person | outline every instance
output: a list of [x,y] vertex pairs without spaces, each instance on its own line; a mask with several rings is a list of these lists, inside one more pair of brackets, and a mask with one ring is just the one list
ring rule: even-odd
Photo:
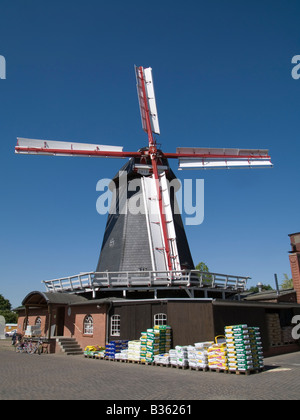
[[12,345],[15,346],[17,339],[17,334],[15,330],[12,336]]

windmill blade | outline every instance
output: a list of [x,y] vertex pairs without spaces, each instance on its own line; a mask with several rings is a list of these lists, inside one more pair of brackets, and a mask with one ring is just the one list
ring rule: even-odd
[[[142,126],[145,132],[147,132],[147,111],[146,106],[148,106],[151,128],[152,132],[159,135],[160,131],[158,117],[154,88],[152,73],[152,68],[147,68],[139,67],[135,66],[136,77],[137,83],[137,90],[140,110],[141,116]],[[143,82],[144,80],[145,90],[143,88]],[[145,106],[145,95],[147,104]]]
[[[222,148],[195,148],[181,147],[177,149],[176,157],[179,159],[179,169],[204,169],[241,168],[246,167],[250,168],[255,167],[265,168],[272,167],[271,159],[267,150],[263,149],[244,149]],[[174,153],[173,156],[165,156],[168,157],[175,157]]]
[[102,145],[81,143],[67,142],[58,141],[40,140],[22,138],[18,138],[17,146],[15,148],[15,153],[24,154],[40,154],[47,155],[70,156],[84,156],[107,157],[118,157],[122,158],[127,156],[123,151],[123,147]]

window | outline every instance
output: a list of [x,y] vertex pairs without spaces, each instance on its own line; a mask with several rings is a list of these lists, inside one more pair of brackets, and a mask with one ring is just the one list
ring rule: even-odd
[[25,317],[23,323],[23,331],[26,331],[28,324],[29,326],[29,321],[28,317]]
[[84,334],[91,335],[93,334],[93,317],[91,315],[87,315],[84,319]]
[[35,325],[37,326],[41,326],[41,318],[38,316],[35,321]]
[[163,313],[159,313],[155,315],[154,316],[154,326],[165,325],[167,325],[167,315]]
[[111,318],[111,336],[120,336],[120,315],[113,315]]

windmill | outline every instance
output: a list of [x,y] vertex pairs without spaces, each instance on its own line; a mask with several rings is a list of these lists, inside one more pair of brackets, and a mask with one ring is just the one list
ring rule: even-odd
[[154,90],[152,68],[135,67],[139,105],[143,130],[148,134],[148,145],[134,152],[123,151],[123,147],[91,144],[18,138],[18,142],[15,148],[15,153],[22,154],[123,158],[130,158],[129,162],[124,165],[121,172],[126,174],[127,180],[138,179],[143,210],[142,214],[120,213],[120,201],[127,203],[132,193],[120,189],[120,179],[114,178],[117,185],[117,203],[118,211],[114,214],[109,214],[98,264],[96,272],[140,271],[167,272],[171,273],[180,272],[184,269],[193,269],[193,263],[180,214],[174,214],[175,197],[171,195],[167,182],[176,178],[168,163],[168,159],[178,159],[180,169],[199,169],[272,167],[271,159],[267,150],[180,147],[176,149],[176,153],[166,153],[159,149],[154,135],[159,135],[160,131]]

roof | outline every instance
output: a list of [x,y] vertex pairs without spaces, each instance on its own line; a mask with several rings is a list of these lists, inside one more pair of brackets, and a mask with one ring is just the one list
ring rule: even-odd
[[239,301],[234,300],[230,300],[214,299],[212,302],[213,306],[225,306],[246,307],[253,307],[271,309],[295,308],[300,308],[300,304],[293,302],[277,302],[255,301],[251,301],[251,302],[243,300]]
[[57,293],[50,292],[32,291],[22,300],[22,305],[28,305],[37,306],[45,304],[64,304],[68,305],[76,303],[84,304],[82,303],[88,302],[88,299],[82,296],[74,294],[63,293],[55,292]]
[[276,290],[268,290],[260,292],[255,293],[251,293],[243,297],[243,300],[250,301],[268,300],[279,299],[277,298],[287,295],[296,293],[294,289],[284,289],[286,290],[279,290],[278,294]]

